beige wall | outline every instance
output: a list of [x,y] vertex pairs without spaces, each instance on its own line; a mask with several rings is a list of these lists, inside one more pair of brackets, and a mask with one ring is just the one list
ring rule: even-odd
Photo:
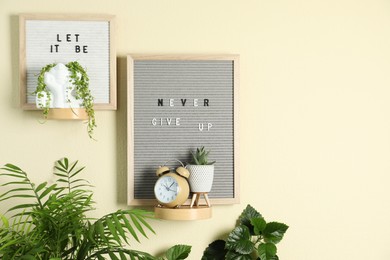
[[[214,206],[212,220],[185,222],[152,221],[157,233],[139,245],[134,243],[133,248],[156,253],[176,243],[191,244],[193,248],[190,259],[199,259],[207,244],[232,228],[239,213],[249,203],[261,211],[267,219],[283,221],[291,226],[279,248],[279,258],[287,260],[368,259],[390,259],[389,235],[390,199],[390,2],[381,0],[113,0],[109,1],[95,0],[0,0],[0,163],[13,162],[31,173],[34,181],[38,182],[52,178],[50,171],[53,161],[66,156],[87,166],[86,177],[94,184],[98,215],[124,207],[125,151],[126,85],[124,56],[128,53],[237,53],[241,55],[240,120],[241,205]],[[117,16],[118,91],[119,111],[97,111],[96,142],[88,139],[84,125],[77,122],[62,122],[52,121],[40,124],[40,113],[20,110],[18,99],[18,28],[17,15],[24,12],[39,13],[106,13]]]

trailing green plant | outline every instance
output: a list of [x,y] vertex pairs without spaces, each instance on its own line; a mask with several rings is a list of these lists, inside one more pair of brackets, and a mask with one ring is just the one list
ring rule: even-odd
[[192,164],[199,165],[211,165],[215,163],[215,161],[209,162],[208,160],[208,156],[210,152],[211,151],[207,151],[203,145],[201,148],[197,148],[195,153],[191,151],[192,157]]
[[202,257],[202,260],[250,260],[254,259],[267,260],[278,260],[276,244],[280,242],[288,228],[286,224],[275,222],[266,222],[266,221],[259,212],[250,205],[247,206],[239,217],[237,225],[229,234],[226,240],[217,240],[213,242],[206,248]]
[[[85,69],[76,61],[72,61],[65,65],[68,69],[70,73],[70,84],[75,86],[75,96],[76,100],[81,100],[81,106],[85,108],[88,118],[87,127],[88,135],[92,138],[94,128],[96,127],[95,114],[93,106],[94,105],[94,101],[93,97],[89,88],[89,78],[87,74]],[[36,90],[32,93],[41,98],[46,94],[46,102],[38,104],[41,109],[42,107],[45,120],[48,115],[50,107],[50,103],[52,99],[51,94],[46,85],[44,81],[44,74],[50,70],[57,65],[57,63],[49,64],[42,68],[38,76],[38,81]],[[66,102],[70,103],[68,96]],[[71,87],[66,87],[69,89]]]
[[38,185],[34,184],[23,170],[12,164],[7,164],[1,168],[0,177],[7,180],[0,187],[7,190],[0,195],[0,202],[11,200],[27,200],[20,204],[14,204],[5,214],[14,214],[9,217],[0,214],[0,259],[7,260],[11,259],[64,260],[109,259],[143,259],[150,260],[161,259],[176,260],[185,259],[191,250],[191,246],[181,245],[174,246],[167,251],[165,257],[157,258],[145,252],[129,249],[131,239],[140,242],[140,237],[147,237],[148,232],[155,233],[146,220],[153,218],[153,213],[139,209],[120,210],[105,215],[97,219],[91,219],[85,215],[94,209],[94,203],[92,196],[91,185],[85,180],[77,177],[85,167],[77,168],[78,161],[71,163],[65,158],[56,161],[53,172],[56,178],[54,184],[42,183]]

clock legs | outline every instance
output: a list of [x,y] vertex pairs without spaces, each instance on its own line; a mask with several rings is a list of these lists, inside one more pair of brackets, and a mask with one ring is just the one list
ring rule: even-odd
[[207,206],[210,207],[211,205],[211,204],[208,197],[208,193],[198,192],[194,192],[191,200],[190,208],[192,208],[195,204],[195,206],[199,206],[199,204],[200,196],[203,195],[205,199]]

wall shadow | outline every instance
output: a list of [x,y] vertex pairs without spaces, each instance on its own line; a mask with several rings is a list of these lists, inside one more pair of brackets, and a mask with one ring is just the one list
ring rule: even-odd
[[116,152],[117,168],[117,202],[123,204],[127,204],[127,196],[128,192],[127,187],[128,180],[127,179],[127,174],[128,170],[127,163],[127,100],[127,61],[126,56],[117,56],[117,101],[116,124],[116,138],[117,148]]
[[11,34],[9,38],[10,39],[11,53],[11,58],[10,65],[11,63],[12,80],[11,84],[12,90],[12,96],[9,100],[11,103],[10,107],[18,108],[20,107],[20,103],[19,70],[19,48],[13,46],[19,46],[19,16],[17,15],[11,15],[10,18],[10,28]]

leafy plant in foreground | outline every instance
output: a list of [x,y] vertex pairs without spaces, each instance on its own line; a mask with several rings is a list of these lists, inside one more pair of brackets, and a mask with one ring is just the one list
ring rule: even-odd
[[15,165],[7,164],[1,169],[0,177],[12,178],[0,186],[9,189],[0,195],[0,202],[17,199],[25,199],[26,203],[13,205],[7,212],[15,212],[10,218],[0,215],[0,258],[5,260],[16,259],[69,260],[104,259],[108,258],[113,259],[161,259],[176,260],[185,259],[191,250],[191,246],[177,245],[171,248],[165,253],[165,257],[157,258],[145,252],[125,248],[124,245],[130,245],[129,235],[139,243],[139,237],[147,237],[147,231],[155,233],[146,220],[154,217],[151,212],[138,209],[120,210],[106,215],[98,219],[94,220],[87,217],[86,213],[94,209],[93,204],[91,187],[86,180],[76,178],[84,168],[77,168],[77,162],[69,163],[68,159],[64,158],[56,162],[54,169],[55,183],[50,185],[46,182],[36,185],[29,179],[27,173]]
[[288,228],[288,226],[282,223],[276,222],[266,222],[262,215],[251,206],[248,204],[238,219],[238,224],[228,236],[226,240],[216,240],[209,245],[204,252],[202,260],[250,260],[254,259],[267,260],[278,260],[276,244],[280,242]]

